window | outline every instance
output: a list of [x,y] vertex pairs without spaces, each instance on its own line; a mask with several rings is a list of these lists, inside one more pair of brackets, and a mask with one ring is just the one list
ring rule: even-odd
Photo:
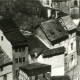
[[3,78],[5,79],[2,80],[7,80],[7,74],[5,74]]
[[25,47],[22,47],[22,51],[25,51]]
[[43,74],[43,78],[45,78],[45,74]]
[[71,61],[73,61],[74,57],[75,56],[71,55]]
[[15,63],[18,63],[18,58],[15,58]]
[[16,71],[16,77],[18,78],[19,75],[19,71],[17,69]]
[[73,43],[71,43],[71,50],[73,50]]
[[1,41],[3,41],[3,36],[1,36]]
[[20,57],[19,59],[19,63],[22,63],[22,59]]
[[19,48],[19,52],[21,52],[21,48]]
[[35,80],[38,80],[38,76],[35,76]]
[[25,62],[25,57],[23,57],[23,62]]
[[18,52],[18,48],[17,49],[16,47],[15,52]]
[[47,5],[49,5],[49,0],[47,0]]
[[74,1],[74,6],[77,6],[78,4],[77,0]]
[[1,66],[0,71],[3,71],[3,67],[2,68]]

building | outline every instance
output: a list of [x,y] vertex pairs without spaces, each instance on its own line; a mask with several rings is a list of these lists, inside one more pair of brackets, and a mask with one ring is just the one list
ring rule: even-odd
[[51,76],[54,75],[54,76],[59,75],[64,75],[64,57],[65,49],[62,45],[62,47],[58,47],[53,49],[49,49],[46,45],[35,36],[31,36],[29,37],[27,36],[29,51],[29,55],[28,53],[29,58],[28,56],[29,64],[30,64],[38,62],[44,64],[51,65]]
[[[28,57],[27,59],[28,50],[26,38],[23,36],[19,30],[19,29],[15,23],[14,24],[13,20],[9,19],[5,20],[0,20],[0,45],[3,52],[0,56],[1,58],[5,58],[3,61],[2,59],[3,63],[2,64],[0,63],[1,64],[0,69],[1,69],[0,74],[0,79],[2,80],[6,79],[4,80],[10,80],[8,79],[13,80],[18,80],[18,73],[19,67],[24,66],[26,64],[28,64],[28,59],[27,61]],[[4,61],[7,60],[6,62]],[[8,57],[8,61],[7,59]],[[9,74],[10,72],[10,76]],[[1,57],[2,56],[4,57]]]
[[0,80],[8,80],[8,79],[12,80],[13,75],[12,70],[12,61],[9,57],[0,46]]
[[44,80],[50,80],[51,75],[50,71],[51,73],[51,66],[49,65],[38,63],[31,63],[33,64],[29,64],[25,66],[21,67],[20,66],[19,76],[19,80],[39,80],[37,79]]
[[68,14],[69,14],[69,8],[70,10],[69,5],[69,0],[52,0],[52,7],[55,9],[57,9]]
[[[65,43],[68,38],[68,34],[65,30],[61,25],[58,20],[54,21],[55,20],[50,20],[48,21],[42,22],[40,26],[38,26],[38,29],[37,27],[35,34],[36,34],[34,37],[34,35],[30,37],[27,37],[29,50],[30,57],[29,58],[29,62],[32,63],[38,62],[51,65],[51,76],[64,75],[65,70],[64,67],[64,55],[66,51],[65,52],[64,44],[64,42],[66,46],[67,43]],[[58,61],[60,57],[60,63],[59,63],[58,62]],[[60,72],[62,69],[62,75]],[[44,29],[44,33],[43,31],[42,29]],[[50,62],[50,63],[48,62],[49,60]],[[58,63],[58,64],[57,64],[54,63]]]
[[65,64],[67,70],[65,71],[67,71],[73,68],[77,63],[77,53],[76,40],[76,31],[77,27],[70,16],[63,16],[65,17],[61,17],[60,20],[60,21],[65,29],[66,31],[67,29],[69,37],[67,41],[68,41],[67,48],[67,52],[65,56],[66,63]]
[[[64,58],[65,62],[65,73],[73,68],[77,63],[77,56],[76,41],[76,31],[77,27],[70,16],[64,16],[60,18],[58,19],[60,20],[52,20],[46,21],[40,24],[42,25],[36,29],[36,36],[50,49],[52,49],[64,46],[65,50],[64,54],[65,56],[65,60]],[[68,38],[67,36],[68,34]]]

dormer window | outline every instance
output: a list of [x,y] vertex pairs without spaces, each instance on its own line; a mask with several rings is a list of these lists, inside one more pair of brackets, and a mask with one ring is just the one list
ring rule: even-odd
[[3,41],[3,36],[1,36],[1,41]]
[[51,35],[55,35],[54,31],[50,30],[49,33],[50,31]]

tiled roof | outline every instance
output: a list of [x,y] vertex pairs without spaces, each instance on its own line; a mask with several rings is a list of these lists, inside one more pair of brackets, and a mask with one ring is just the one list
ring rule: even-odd
[[77,25],[75,24],[70,16],[65,16],[60,18],[63,20],[60,20],[64,26],[64,28],[65,26],[68,31],[69,31],[73,30],[77,28]]
[[65,50],[65,48],[63,47],[57,47],[59,48],[50,49],[49,51],[49,49],[43,52],[43,56],[44,58],[51,57],[57,55],[64,54]]
[[[58,38],[59,39],[64,37],[68,35],[66,31],[58,20],[53,21],[55,20],[47,20],[49,21],[42,22],[41,25],[42,26],[40,26],[44,33],[51,42],[58,40],[59,42]],[[66,38],[64,38],[64,39],[65,39]],[[62,40],[63,39],[61,39],[61,40]]]
[[5,33],[4,34],[8,40],[12,43],[13,46],[26,45],[27,45],[27,41],[26,37],[24,37],[20,31],[15,31],[11,32]]
[[70,80],[70,77],[67,75],[63,76],[52,76],[50,80]]
[[3,66],[12,62],[12,61],[6,53],[6,52],[3,51],[1,47],[0,46],[0,51],[2,51],[0,54],[0,66]]
[[4,32],[8,32],[16,30],[19,30],[19,28],[14,22],[12,19],[7,19],[3,20],[0,20],[0,29]]
[[38,63],[31,63],[33,64],[29,64],[25,66],[19,68],[21,69],[21,70],[25,72],[28,76],[32,76],[45,73],[47,72],[51,72],[51,66],[49,65]]

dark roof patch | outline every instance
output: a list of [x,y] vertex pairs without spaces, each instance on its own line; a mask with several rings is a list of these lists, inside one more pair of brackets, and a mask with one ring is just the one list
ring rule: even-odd
[[5,33],[4,34],[8,40],[12,43],[13,46],[23,45],[27,45],[27,42],[26,37],[24,37],[20,31],[15,31],[11,32]]
[[21,69],[21,70],[25,72],[28,76],[32,76],[45,73],[47,72],[51,72],[51,66],[49,65],[38,63],[31,63],[33,64],[29,64],[25,66],[19,68]]
[[43,57],[45,58],[54,56],[64,54],[65,50],[65,48],[64,47],[60,47],[58,48],[50,49],[49,51],[49,49],[43,52]]
[[4,32],[9,32],[17,30],[19,30],[19,28],[14,22],[12,19],[7,19],[3,20],[0,20],[0,29]]

